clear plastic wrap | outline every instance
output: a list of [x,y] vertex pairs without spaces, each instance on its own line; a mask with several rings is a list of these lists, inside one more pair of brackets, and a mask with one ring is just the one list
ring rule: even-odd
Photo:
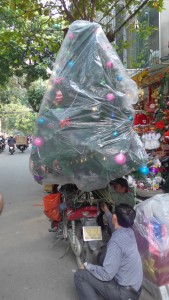
[[136,206],[136,217],[134,227],[135,232],[138,245],[138,248],[142,258],[145,278],[146,278],[157,286],[160,286],[169,284],[169,194],[162,194],[160,195],[156,195],[149,199],[144,201]]
[[111,180],[128,174],[134,168],[136,168],[147,163],[147,155],[140,139],[133,129],[134,110],[132,106],[137,102],[137,87],[135,82],[130,79],[116,52],[108,41],[99,24],[86,21],[75,21],[70,27],[59,52],[40,110],[39,117],[37,118],[31,155],[30,163],[30,167],[36,181],[45,184],[62,184],[71,183],[76,184],[78,188],[84,191],[89,191],[104,188]]

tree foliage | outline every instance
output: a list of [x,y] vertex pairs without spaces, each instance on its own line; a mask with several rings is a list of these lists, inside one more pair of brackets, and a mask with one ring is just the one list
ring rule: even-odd
[[[145,5],[155,8],[160,11],[163,6],[163,0],[98,0],[50,0],[46,1],[32,0],[1,0],[0,3],[0,80],[0,86],[6,87],[8,81],[11,76],[15,75],[22,78],[24,75],[24,86],[28,91],[30,101],[37,96],[37,104],[30,102],[31,105],[36,112],[39,104],[41,91],[33,90],[31,84],[39,78],[45,79],[49,78],[46,72],[47,67],[52,68],[55,57],[62,42],[65,33],[69,24],[78,19],[95,21],[101,24],[110,42],[112,42],[123,27],[128,25],[141,11]],[[2,101],[5,101],[4,89],[0,96]]]
[[12,77],[9,81],[8,85],[6,89],[1,89],[0,92],[1,99],[3,94],[3,102],[5,103],[1,103],[0,108],[0,118],[2,121],[2,129],[7,132],[12,134],[14,130],[19,131],[25,134],[29,134],[33,132],[34,122],[35,118],[35,114],[32,110],[28,105],[28,103],[27,90],[20,84],[23,82],[18,82],[18,78],[14,77]]

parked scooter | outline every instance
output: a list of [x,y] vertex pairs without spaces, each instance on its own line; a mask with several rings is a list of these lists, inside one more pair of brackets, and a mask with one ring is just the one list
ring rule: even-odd
[[4,151],[5,147],[5,140],[1,135],[0,137],[0,153]]
[[[92,262],[95,253],[97,253],[98,241],[102,239],[101,231],[101,227],[97,226],[97,218],[99,211],[99,209],[96,203],[97,201],[92,197],[90,193],[86,193],[80,194],[75,197],[71,195],[72,200],[68,199],[64,193],[64,190],[56,194],[51,194],[44,197],[44,212],[51,222],[51,227],[48,231],[56,233],[56,239],[67,240],[72,250],[75,255],[77,264],[78,264],[79,268],[85,261]],[[85,239],[83,238],[85,229],[87,231],[88,229],[92,236],[91,240]],[[96,240],[92,240],[95,239],[94,236],[95,234]]]
[[0,142],[0,153],[3,152],[4,148],[4,144],[1,140]]

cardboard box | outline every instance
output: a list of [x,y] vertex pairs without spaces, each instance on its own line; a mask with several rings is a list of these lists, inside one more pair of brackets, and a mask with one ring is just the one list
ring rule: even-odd
[[28,141],[27,143],[27,137],[25,136],[17,136],[16,139],[16,145],[27,145]]

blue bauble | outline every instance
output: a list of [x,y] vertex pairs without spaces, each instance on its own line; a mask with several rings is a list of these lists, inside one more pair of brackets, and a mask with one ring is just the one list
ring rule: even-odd
[[119,75],[118,74],[117,79],[118,81],[122,81],[123,77]]
[[113,137],[117,137],[119,135],[117,131],[115,131],[112,133]]
[[73,67],[74,63],[73,61],[69,61],[68,64],[69,67]]
[[148,175],[149,173],[149,168],[146,166],[142,166],[141,167],[140,166],[138,170],[141,174],[145,175]]
[[114,118],[115,120],[116,116],[113,112],[111,116],[113,120]]
[[131,115],[127,118],[131,121],[133,120],[133,116]]
[[46,120],[42,117],[41,117],[37,119],[37,124],[40,125],[44,125],[45,121]]

